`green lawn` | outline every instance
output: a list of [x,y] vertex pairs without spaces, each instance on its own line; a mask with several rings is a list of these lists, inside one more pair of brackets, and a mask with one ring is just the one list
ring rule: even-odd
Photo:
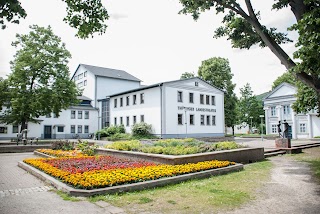
[[270,179],[270,171],[273,165],[268,161],[261,162],[245,165],[245,171],[231,173],[226,175],[216,176],[207,179],[193,180],[174,185],[136,192],[113,195],[103,195],[91,197],[90,196],[89,201],[94,202],[102,200],[124,209],[129,213],[151,212],[170,213],[212,213],[213,210],[223,211],[237,207],[255,198],[256,190],[264,183]]

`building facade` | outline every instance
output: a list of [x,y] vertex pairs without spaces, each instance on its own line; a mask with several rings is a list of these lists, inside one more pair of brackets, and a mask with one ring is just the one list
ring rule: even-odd
[[163,138],[180,137],[217,137],[224,136],[224,92],[218,89],[199,78],[195,78],[165,82],[118,93],[110,96],[110,116],[112,125],[116,125],[123,124],[129,134],[133,124],[141,122],[145,122],[152,125],[153,130],[153,134]]
[[[80,100],[80,104],[76,106],[72,106],[65,110],[62,110],[59,117],[52,113],[45,116],[41,116],[37,119],[39,123],[28,123],[28,138],[53,139],[70,139],[79,137],[83,139],[87,139],[92,137],[92,134],[98,130],[98,124],[97,120],[98,116],[98,109],[93,107],[91,104],[91,99],[81,96],[77,98]],[[3,140],[7,139],[16,138],[17,134],[21,132],[21,125],[10,125],[0,124],[0,139]]]
[[[286,83],[282,83],[267,95],[264,99],[265,120],[266,130],[266,134],[278,134],[278,124],[280,120],[282,124],[286,120],[292,128],[292,139],[301,138],[313,138],[320,135],[320,119],[317,114],[314,110],[306,114],[298,113],[294,112],[291,106],[295,102],[296,98],[295,95],[297,91],[296,87],[290,84]],[[281,127],[282,131],[284,130],[283,124]]]

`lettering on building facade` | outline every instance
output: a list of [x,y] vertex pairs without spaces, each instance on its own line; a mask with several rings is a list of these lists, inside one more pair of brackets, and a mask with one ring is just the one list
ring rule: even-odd
[[178,110],[193,111],[209,112],[216,112],[216,109],[204,108],[198,108],[190,107],[178,106]]

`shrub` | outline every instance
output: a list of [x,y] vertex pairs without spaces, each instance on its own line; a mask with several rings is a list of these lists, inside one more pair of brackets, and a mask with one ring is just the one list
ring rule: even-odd
[[132,126],[132,135],[135,136],[147,136],[151,135],[152,127],[152,125],[150,124],[146,124],[148,123],[140,122],[142,123],[138,123]]
[[73,150],[75,145],[74,146],[74,142],[64,141],[59,140],[61,141],[56,141],[52,143],[51,148],[53,150],[61,150],[66,151]]
[[87,155],[89,156],[93,156],[95,152],[95,149],[99,146],[95,145],[89,145],[88,141],[79,141],[79,144],[78,142],[77,146],[81,151],[82,153]]
[[234,142],[228,141],[224,141],[226,142],[220,142],[212,145],[213,149],[214,147],[214,150],[218,151],[221,150],[227,150],[240,148],[244,147]]
[[111,141],[120,140],[131,140],[132,138],[130,134],[124,133],[117,133],[109,137],[106,138]]
[[100,133],[100,137],[110,137],[116,134],[118,134],[125,133],[125,129],[124,125],[120,125],[118,126],[110,126],[100,130],[96,132],[96,138]]
[[106,146],[106,148],[109,148],[119,150],[134,151],[138,151],[138,149],[143,145],[139,142],[141,141],[136,140],[132,140],[130,141],[118,141]]

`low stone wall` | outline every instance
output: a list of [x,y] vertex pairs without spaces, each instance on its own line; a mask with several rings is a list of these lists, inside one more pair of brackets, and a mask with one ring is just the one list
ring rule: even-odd
[[275,141],[275,147],[278,148],[291,148],[291,140],[286,138],[276,138]]
[[233,161],[239,163],[250,163],[260,161],[264,159],[264,148],[244,148],[231,150],[227,150],[212,152],[201,153],[188,155],[170,155],[154,154],[138,152],[126,151],[121,151],[110,149],[103,149],[99,148],[101,149],[96,149],[96,153],[102,155],[111,155],[129,158],[133,158],[146,160],[173,165],[191,163],[195,163],[203,161],[214,160],[224,160]]
[[227,173],[239,171],[243,169],[243,164],[238,164],[222,168],[207,170],[199,172],[182,175],[172,177],[162,178],[160,179],[141,182],[130,184],[109,187],[90,190],[76,189],[65,184],[52,177],[41,171],[23,162],[18,162],[18,166],[22,168],[38,178],[43,181],[53,186],[57,189],[69,194],[72,196],[83,196],[87,197],[89,196],[101,194],[107,194],[105,193],[111,194],[121,192],[137,191],[152,188],[178,183],[188,180],[198,178],[205,178],[217,175],[227,174]]
[[16,145],[4,146],[0,146],[0,153],[19,153],[28,152],[32,152],[37,149],[49,149],[51,148],[51,144],[46,144],[42,145],[41,144],[37,145]]

